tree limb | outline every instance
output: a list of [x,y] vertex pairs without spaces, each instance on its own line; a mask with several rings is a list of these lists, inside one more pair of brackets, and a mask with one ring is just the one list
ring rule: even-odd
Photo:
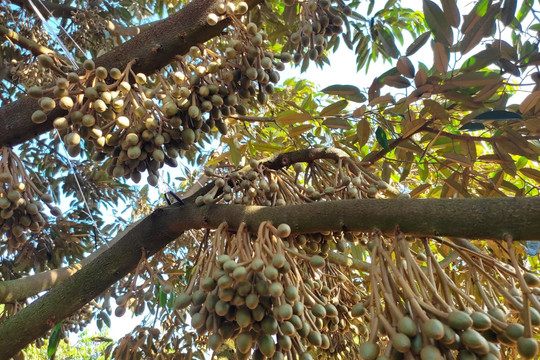
[[215,204],[198,207],[190,202],[183,206],[174,205],[156,210],[138,223],[129,231],[120,235],[114,244],[82,269],[51,290],[44,296],[0,324],[0,359],[8,359],[36,339],[44,334],[58,322],[70,316],[136,267],[144,250],[147,256],[151,256],[175,239],[184,231],[191,229],[216,228],[225,220],[230,230],[235,230],[244,221],[250,231],[256,231],[261,222],[270,220],[275,224],[288,223],[295,233],[308,233],[324,231],[368,231],[379,229],[385,232],[394,233],[398,227],[404,233],[417,236],[448,236],[478,238],[502,239],[509,234],[516,240],[540,239],[540,197],[516,198],[462,199],[370,199],[330,201],[280,207],[270,207]]
[[[13,280],[0,281],[0,304],[23,300],[36,295],[41,292],[53,288],[71,276],[100,255],[108,248],[114,244],[126,233],[132,230],[142,219],[132,223],[122,231],[112,240],[100,248],[78,263],[66,267],[43,272],[33,275]],[[197,196],[204,194],[214,187],[213,181],[202,186],[208,179],[204,174],[197,182],[185,192],[177,194],[183,198],[184,203],[193,203]]]
[[[337,162],[340,160],[356,175],[362,174],[378,182],[382,180],[367,170],[363,167],[358,165],[345,151],[337,148],[322,147],[320,148],[312,148],[293,151],[285,153],[281,153],[264,162],[265,166],[271,169],[278,170],[276,169],[285,168],[299,162],[310,162],[321,159],[329,159]],[[400,191],[396,188],[386,184],[385,193],[391,197],[396,197],[400,195]]]
[[0,34],[2,34],[12,41],[14,43],[30,51],[33,55],[48,54],[56,54],[56,52],[31,40],[26,38],[0,24]]
[[[103,66],[109,69],[114,67],[122,69],[132,60],[136,58],[137,62],[133,67],[133,71],[147,74],[151,74],[167,65],[175,56],[186,54],[192,46],[206,41],[220,34],[226,26],[230,25],[230,19],[226,18],[213,26],[209,26],[206,22],[207,15],[216,7],[217,0],[194,0],[176,13],[165,19],[157,22],[152,26],[131,39],[95,60],[96,66]],[[64,109],[57,108],[49,113],[47,122],[35,124],[30,120],[33,112],[40,109],[36,99],[26,97],[0,108],[0,146],[7,145],[17,145],[38,135],[53,129],[53,119],[65,115]],[[250,7],[254,6],[261,0],[250,0],[246,2]]]
[[[52,17],[63,18],[71,19],[74,13],[81,10],[81,9],[64,4],[55,3],[48,1],[40,1],[43,6],[50,11],[41,13],[45,18],[49,18],[51,13]],[[143,30],[152,25],[151,23],[139,26],[127,27],[113,21],[104,18],[102,19],[106,22],[107,30],[121,36],[134,36],[139,34]],[[23,8],[28,9],[33,13],[33,8],[29,5],[27,0],[11,0],[11,3],[15,4]],[[99,14],[99,11],[96,11],[95,14]]]

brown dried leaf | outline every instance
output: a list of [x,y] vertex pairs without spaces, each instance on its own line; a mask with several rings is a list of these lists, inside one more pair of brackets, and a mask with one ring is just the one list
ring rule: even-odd
[[352,114],[353,117],[358,118],[363,116],[366,110],[366,105],[362,105],[362,106],[354,110]]
[[401,137],[403,138],[407,138],[415,133],[426,124],[427,120],[423,118],[420,118],[415,120],[407,122],[403,127]]
[[473,165],[473,161],[468,157],[464,155],[459,154],[452,152],[448,152],[450,153],[444,153],[443,156],[449,160],[451,161],[459,164],[466,167],[472,167]]
[[395,101],[393,97],[389,94],[385,94],[387,95],[380,96],[373,99],[368,103],[370,104],[368,105],[373,106],[386,103],[394,103]]
[[540,90],[536,90],[538,91],[534,91],[525,98],[519,106],[519,111],[523,114],[524,114],[537,105],[537,104],[540,100]]
[[423,86],[433,86],[429,84],[426,84],[428,77],[426,70],[422,68],[423,69],[418,70],[415,76],[415,84],[418,90]]
[[532,168],[523,168],[518,171],[521,173],[525,176],[531,179],[540,184],[540,170]]
[[441,0],[441,3],[443,8],[443,12],[448,22],[452,27],[456,28],[459,26],[460,22],[460,14],[457,5],[456,0]]
[[434,61],[435,67],[440,74],[446,74],[448,66],[449,60],[449,55],[448,48],[443,44],[439,42],[435,42],[433,46]]
[[357,132],[356,132],[358,143],[360,147],[364,146],[368,141],[370,136],[371,136],[371,128],[369,123],[366,119],[362,119],[362,120],[358,122],[357,127]]
[[398,59],[396,66],[398,71],[404,76],[410,78],[414,78],[415,74],[415,70],[413,65],[409,58],[405,56],[403,56]]

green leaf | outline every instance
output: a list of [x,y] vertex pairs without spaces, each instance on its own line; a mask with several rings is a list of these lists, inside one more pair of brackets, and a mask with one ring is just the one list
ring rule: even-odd
[[159,295],[159,306],[161,307],[165,307],[167,302],[167,293],[166,293],[161,289],[160,288]]
[[423,45],[427,42],[431,35],[431,31],[427,31],[420,35],[411,43],[406,50],[406,56],[410,56],[417,52]]
[[335,115],[339,113],[344,109],[346,108],[348,104],[348,100],[341,100],[327,106],[320,111],[319,115],[322,117],[328,116]]
[[61,329],[62,322],[58,322],[54,327],[50,336],[47,351],[47,357],[51,358],[56,352],[58,344],[59,344]]
[[461,68],[462,71],[472,71],[479,70],[497,61],[500,57],[500,53],[499,49],[492,47],[486,49],[479,52],[468,59],[464,62]]
[[503,110],[494,110],[492,111],[488,111],[483,113],[476,116],[473,120],[480,121],[501,121],[520,120],[524,120],[520,114],[514,112]]
[[[268,152],[272,153],[283,150],[283,146],[268,143],[256,142],[255,141],[252,145],[255,150],[262,152]],[[294,128],[289,131],[289,135],[292,136],[297,135],[299,134],[293,134],[294,130],[295,130],[301,127],[307,127],[310,129],[314,126],[312,125],[301,125],[299,126]]]
[[423,9],[426,21],[429,27],[433,33],[436,40],[448,46],[453,45],[453,33],[450,25],[446,19],[443,12],[438,5],[433,2],[429,0],[423,0]]
[[238,149],[237,143],[233,140],[235,139],[231,139],[228,143],[230,150],[229,149],[230,155],[230,160],[231,160],[233,164],[238,165],[242,159],[242,155],[239,148]]
[[290,125],[295,124],[293,123],[303,122],[312,118],[310,114],[306,112],[302,112],[298,113],[293,110],[287,110],[280,113],[276,116],[276,123],[281,126]]
[[389,146],[388,139],[386,132],[379,126],[377,128],[375,133],[377,142],[379,143],[384,150],[388,151],[390,150]]
[[366,101],[366,98],[360,91],[356,86],[350,85],[339,85],[338,84],[329,86],[322,90],[323,93],[330,95],[334,95],[339,96],[348,100],[360,103]]
[[397,0],[388,0],[385,5],[383,9],[382,8],[382,12],[387,11],[390,9],[396,4]]
[[514,18],[515,12],[517,8],[517,0],[504,0],[503,5],[501,9],[501,17],[500,19],[502,23],[506,26],[507,26],[511,23]]
[[459,130],[464,131],[476,131],[485,129],[485,126],[481,123],[470,122],[460,127]]
[[520,22],[527,16],[533,6],[533,0],[524,0],[516,16],[517,21]]
[[393,35],[384,27],[383,28],[382,26],[377,29],[378,37],[384,49],[388,54],[391,57],[397,59],[400,55],[398,48],[396,47]]
[[335,128],[347,130],[351,129],[352,127],[347,119],[339,117],[331,117],[324,120],[323,125],[328,127],[331,128]]

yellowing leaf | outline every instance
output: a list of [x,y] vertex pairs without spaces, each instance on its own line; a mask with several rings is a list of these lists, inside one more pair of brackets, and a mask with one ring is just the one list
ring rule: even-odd
[[292,110],[287,110],[282,112],[276,116],[276,123],[282,126],[289,125],[296,123],[301,122],[308,120],[312,118],[310,114],[306,113],[298,113]]
[[[257,151],[264,152],[274,153],[283,150],[283,147],[278,145],[261,142],[255,142],[253,143],[252,144],[253,148],[257,150]],[[304,126],[306,125],[302,125],[300,126]]]
[[297,136],[312,129],[315,126],[311,124],[304,124],[292,128],[288,132],[290,136]]
[[416,133],[421,127],[425,125],[427,119],[421,118],[415,120],[407,122],[403,127],[401,136],[403,137],[401,138],[407,138],[412,135]]
[[442,121],[444,123],[448,123],[449,121],[449,115],[447,111],[439,102],[430,99],[426,99],[424,100],[423,101],[424,109],[430,113],[433,117],[434,119],[438,119]]
[[369,123],[366,119],[362,119],[362,120],[358,122],[357,127],[357,132],[356,132],[358,143],[360,147],[364,146],[368,141],[371,134],[371,128]]
[[330,128],[336,128],[348,130],[352,127],[347,119],[339,117],[331,117],[329,118],[328,118],[323,121],[323,125],[324,125]]
[[451,161],[467,167],[472,167],[473,165],[473,161],[472,163],[471,159],[466,156],[452,152],[448,152],[450,153],[444,153],[443,156],[449,160]]
[[420,185],[411,191],[409,194],[412,197],[410,198],[415,198],[419,196],[420,194],[424,192],[431,187],[431,184],[425,183]]
[[321,110],[322,111],[318,114],[322,117],[334,115],[339,113],[348,105],[348,101],[346,100],[341,100],[327,106]]
[[230,154],[230,159],[233,164],[238,165],[240,162],[242,158],[242,153],[241,146],[233,139],[230,140],[228,144],[229,144]]
[[222,153],[218,156],[209,160],[206,162],[206,166],[214,165],[229,157],[229,153],[228,151]]

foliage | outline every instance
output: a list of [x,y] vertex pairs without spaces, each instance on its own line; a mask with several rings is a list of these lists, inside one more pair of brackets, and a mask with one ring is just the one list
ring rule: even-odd
[[[1,103],[4,108],[27,97],[36,99],[28,113],[36,131],[53,130],[12,148],[2,144],[1,186],[0,281],[31,279],[33,274],[54,270],[99,256],[96,245],[108,242],[130,221],[153,210],[150,187],[162,183],[183,189],[211,180],[210,190],[195,196],[196,206],[280,206],[351,199],[532,197],[540,195],[540,132],[539,13],[532,0],[478,1],[469,7],[451,0],[423,0],[421,11],[392,0],[384,4],[322,0],[298,1],[193,1],[201,7],[204,23],[196,25],[201,32],[224,30],[206,42],[189,44],[186,53],[176,53],[170,44],[153,44],[147,56],[168,64],[159,69],[140,69],[140,59],[114,53],[125,41],[145,38],[163,18],[190,9],[183,1],[140,1],[128,2],[41,2],[52,12],[40,15],[30,1],[1,1]],[[262,222],[258,229],[220,227],[188,231],[152,257],[143,254],[131,272],[64,322],[52,321],[52,340],[95,321],[100,329],[110,325],[113,300],[115,317],[147,314],[147,320],[115,344],[98,348],[113,358],[203,358],[206,352],[241,358],[332,358],[336,356],[369,359],[393,357],[451,358],[455,355],[533,358],[538,350],[538,253],[527,255],[520,245],[486,239],[473,244],[442,236],[416,237],[396,230],[395,234],[334,232],[318,228],[309,234],[291,234],[290,225]],[[358,70],[371,71],[376,62],[387,66],[365,90],[351,84],[335,84],[317,92],[315,81],[279,80],[288,63],[307,71],[309,66],[329,64],[328,55],[344,45],[354,51]],[[31,296],[2,306],[0,325],[29,305]],[[121,68],[107,67],[106,53],[125,60]],[[61,344],[55,356],[82,356],[83,349],[65,350]],[[42,21],[50,17],[60,22],[53,30]],[[133,212],[128,215],[117,209],[124,206]],[[435,224],[437,214],[425,214]],[[148,186],[136,186],[144,177]]]
[[[56,359],[90,360],[103,360],[106,358],[101,355],[107,345],[107,341],[110,341],[105,333],[99,335],[89,335],[86,330],[78,334],[77,340],[73,345],[67,341],[61,340],[55,355]],[[36,360],[48,358],[46,354],[48,346],[49,340],[45,339],[39,347],[35,345],[28,348],[25,352],[25,358],[31,360]]]

